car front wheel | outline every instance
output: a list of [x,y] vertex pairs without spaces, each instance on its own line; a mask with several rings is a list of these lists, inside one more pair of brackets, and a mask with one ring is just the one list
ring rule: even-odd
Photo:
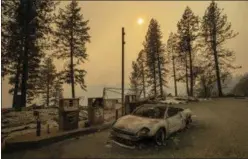
[[159,129],[156,133],[155,136],[154,140],[155,140],[156,145],[160,146],[165,145],[165,141],[166,137],[165,132],[163,129]]

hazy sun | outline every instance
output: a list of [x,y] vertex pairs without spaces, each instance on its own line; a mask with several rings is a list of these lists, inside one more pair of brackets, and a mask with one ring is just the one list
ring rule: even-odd
[[141,25],[145,22],[144,21],[142,18],[138,18],[137,22],[140,26]]

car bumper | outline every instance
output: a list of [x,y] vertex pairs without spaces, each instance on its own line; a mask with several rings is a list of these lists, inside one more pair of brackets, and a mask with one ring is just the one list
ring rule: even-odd
[[134,145],[130,145],[124,144],[115,140],[111,140],[111,142],[121,147],[130,149],[134,149],[137,147]]
[[119,146],[126,148],[133,149],[141,143],[141,142],[146,141],[152,139],[152,137],[146,136],[142,136],[140,137],[136,136],[132,136],[124,134],[117,133],[115,132],[111,132],[110,136],[110,140],[113,141],[111,142]]

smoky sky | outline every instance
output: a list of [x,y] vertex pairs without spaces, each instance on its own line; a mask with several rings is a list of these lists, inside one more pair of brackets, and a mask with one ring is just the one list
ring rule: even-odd
[[[202,17],[210,1],[174,1],[152,1],[148,2],[136,1],[132,2],[128,1],[109,1],[103,2],[91,1],[80,1],[79,4],[85,19],[89,21],[91,39],[91,43],[87,44],[87,52],[90,59],[80,66],[87,71],[86,80],[87,92],[81,90],[79,86],[76,87],[76,96],[85,96],[90,97],[102,95],[103,86],[120,87],[121,79],[121,28],[125,27],[126,34],[125,39],[126,43],[125,48],[125,83],[126,87],[129,87],[129,77],[131,70],[131,63],[136,59],[139,52],[142,48],[142,42],[144,41],[149,22],[151,18],[155,18],[159,22],[163,36],[163,42],[166,43],[170,32],[176,32],[177,28],[177,23],[180,19],[187,5],[189,6],[196,15]],[[238,36],[230,40],[226,43],[226,47],[235,51],[236,55],[236,60],[235,64],[242,66],[242,68],[232,73],[237,74],[242,74],[248,71],[248,64],[247,60],[248,54],[248,28],[247,30],[248,23],[247,19],[248,11],[248,2],[242,1],[220,1],[222,2],[217,2],[220,8],[224,8],[224,12],[228,17],[228,21],[232,23],[232,29],[237,32],[240,32]],[[10,87],[7,80],[2,80],[2,107],[10,107],[11,105],[12,96],[8,94],[8,90]],[[64,97],[71,97],[71,89],[69,85],[64,85]],[[64,69],[62,63],[56,60],[55,61],[58,70]],[[173,90],[172,78],[169,78],[169,85],[168,92]],[[143,18],[145,22],[141,25],[137,24],[137,18]],[[59,7],[63,8],[68,2],[62,1]],[[184,85],[179,86],[179,93],[184,91]]]

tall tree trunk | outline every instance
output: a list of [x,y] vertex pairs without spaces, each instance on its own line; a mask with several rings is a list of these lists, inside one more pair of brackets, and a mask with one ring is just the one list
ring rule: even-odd
[[162,81],[161,70],[160,59],[158,45],[157,47],[157,54],[158,68],[159,79],[160,89],[160,94],[162,98],[164,98],[163,91],[163,86]]
[[204,87],[205,87],[204,90],[205,88],[204,93],[206,95],[204,95],[206,99],[208,96],[208,92],[206,84]]
[[222,97],[223,96],[222,89],[221,81],[220,76],[220,72],[218,58],[216,39],[216,30],[215,15],[214,17],[215,13],[215,9],[213,12],[213,32],[212,36],[213,34],[212,47],[214,56],[215,64],[216,73],[217,81],[218,93],[219,97]]
[[154,60],[153,67],[153,78],[154,82],[153,80],[154,84],[154,96],[157,97],[157,89],[156,76],[156,67],[155,58],[156,60],[155,55],[153,51],[153,62]]
[[155,66],[153,69],[153,73],[154,87],[154,95],[156,98],[157,94],[157,90],[156,85],[157,85],[156,81],[156,77]]
[[47,96],[46,100],[47,98],[46,104],[47,102],[47,107],[49,107],[49,96],[50,98],[49,90],[50,88],[49,87],[50,81],[49,76],[49,72],[47,72],[47,94],[46,92]]
[[144,69],[144,65],[142,60],[141,68],[142,66],[141,70],[142,68],[142,81],[143,85],[142,83],[143,87],[143,94],[144,98],[146,98],[146,94],[145,85],[145,80]]
[[19,88],[19,82],[21,71],[21,60],[18,60],[17,71],[15,77],[15,84],[14,91],[13,95],[12,108],[16,107],[17,102],[16,99]]
[[[26,107],[26,103],[27,89],[28,73],[28,61],[29,45],[29,33],[28,16],[28,12],[30,9],[30,3],[27,2],[27,8],[24,8],[25,5],[24,4],[20,4],[24,7],[21,9],[25,10],[25,20],[23,17],[24,23],[24,32],[25,36],[24,40],[24,55],[22,61],[23,61],[22,70],[22,76],[21,93],[21,107]],[[22,3],[24,3],[23,1]]]
[[49,100],[50,96],[49,92],[51,91],[49,91],[50,87],[49,89],[49,82],[47,85],[47,107],[49,107]]
[[223,96],[222,89],[221,81],[220,76],[219,64],[218,59],[216,48],[217,47],[212,48],[214,49],[214,53],[215,63],[215,67],[216,71],[217,81],[218,93],[219,97],[222,97]]
[[207,87],[205,79],[202,79],[202,82],[204,90],[204,97],[206,98],[208,93],[207,92]]
[[[17,69],[16,68],[15,80],[15,84],[12,103],[12,108],[16,107],[17,102],[16,99],[19,88],[21,71],[21,63],[23,51],[23,47],[20,48],[22,48],[20,52],[20,54],[18,58]],[[21,46],[23,46],[23,37],[22,39],[23,35],[21,38]]]
[[70,46],[71,44],[70,48],[71,46],[70,51],[71,51],[70,54],[71,58],[70,56],[71,62],[69,63],[71,63],[70,67],[71,81],[72,96],[72,98],[75,98],[75,91],[74,76],[74,72],[73,57],[73,17],[71,17],[72,26],[70,27],[72,27],[71,30],[71,41]]
[[188,79],[188,68],[187,59],[187,55],[185,55],[185,74],[186,84],[186,88],[187,94],[189,97],[189,92]]
[[25,46],[25,52],[23,61],[22,76],[21,91],[22,98],[21,99],[21,105],[22,107],[26,107],[26,103],[27,89],[28,73],[28,59],[27,61],[28,55],[27,56],[28,52],[28,48],[29,47]]
[[177,91],[177,86],[176,77],[175,64],[175,60],[174,62],[175,59],[174,58],[176,57],[172,56],[173,72],[174,79],[174,83],[175,95],[176,96],[178,96]]
[[193,96],[193,69],[192,58],[192,54],[190,40],[189,38],[188,42],[188,46],[189,56],[189,60],[190,74],[190,96]]
[[70,69],[71,73],[70,72],[71,76],[71,84],[72,94],[72,98],[75,98],[75,92],[74,79],[74,72],[73,59],[73,52],[71,47],[71,66],[70,64],[71,68],[70,67],[71,71]]

